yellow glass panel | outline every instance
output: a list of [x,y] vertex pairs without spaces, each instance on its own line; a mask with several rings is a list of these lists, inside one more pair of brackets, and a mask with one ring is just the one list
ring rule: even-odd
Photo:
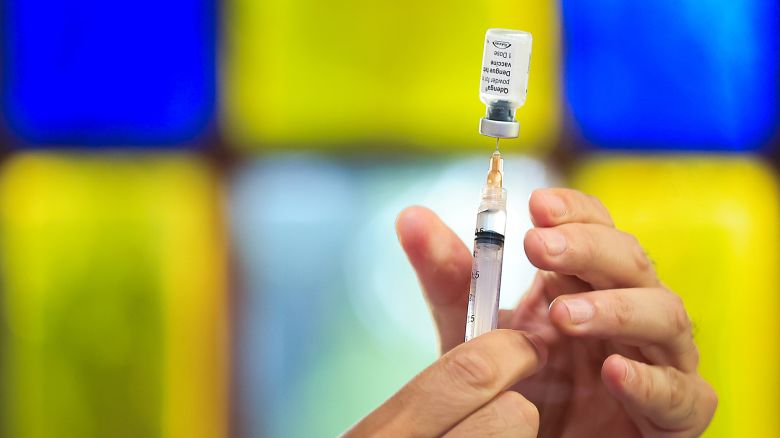
[[694,334],[701,351],[700,371],[714,386],[719,396],[719,407],[706,437],[763,436],[780,436],[780,420],[777,414],[780,407],[780,344],[777,339],[780,323],[777,314],[780,303],[780,220],[778,188],[774,172],[760,162],[749,158],[727,157],[679,157],[629,158],[594,159],[579,167],[573,177],[574,186],[599,197],[611,211],[618,227],[637,236],[655,263],[661,279],[672,289],[682,296],[695,326]]
[[3,433],[14,438],[112,436],[218,437],[227,435],[227,374],[225,240],[218,215],[221,195],[214,173],[195,159],[173,156],[148,157],[70,156],[34,153],[14,156],[0,171],[0,263],[4,321],[2,366]]
[[505,149],[537,150],[553,145],[560,124],[559,71],[559,17],[556,3],[526,0],[468,1],[436,1],[389,0],[370,2],[343,0],[330,2],[295,0],[232,0],[227,3],[224,24],[226,43],[223,74],[223,126],[230,140],[245,149],[272,148],[341,149],[358,147],[449,151],[455,149],[484,148],[491,140],[478,134],[478,122],[486,110],[479,99],[479,82],[484,34],[489,27],[515,28],[531,32],[534,38],[527,104],[517,112],[521,127],[521,139],[504,141]]

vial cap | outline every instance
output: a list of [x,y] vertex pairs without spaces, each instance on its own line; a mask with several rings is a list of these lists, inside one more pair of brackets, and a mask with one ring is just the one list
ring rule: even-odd
[[514,121],[511,122],[491,120],[487,118],[481,118],[479,129],[480,134],[496,138],[518,138],[520,126],[518,122]]

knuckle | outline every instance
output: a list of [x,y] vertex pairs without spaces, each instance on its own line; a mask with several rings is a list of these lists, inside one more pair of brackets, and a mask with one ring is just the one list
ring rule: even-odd
[[688,351],[684,353],[687,355],[690,360],[691,365],[691,369],[695,370],[699,363],[700,356],[699,349],[693,342],[688,342],[689,346]]
[[495,365],[476,351],[465,350],[463,351],[453,351],[446,363],[446,369],[451,379],[477,391],[482,391],[491,390],[496,387],[499,379],[499,372]]
[[669,387],[669,406],[670,410],[677,410],[682,407],[686,399],[686,396],[682,379],[678,371],[672,367],[666,367],[666,376]]
[[618,326],[622,328],[629,326],[634,318],[634,306],[624,296],[616,294],[613,298],[612,310]]
[[708,410],[708,416],[711,418],[714,414],[716,410],[719,403],[717,393],[711,385],[705,381],[705,390],[704,395],[705,405]]
[[589,201],[592,205],[594,207],[597,209],[602,210],[606,210],[606,207],[600,199],[594,195],[590,194],[584,194],[585,196]]
[[576,274],[580,274],[593,269],[593,260],[598,260],[602,255],[600,242],[590,229],[586,226],[575,225],[578,227],[574,236],[567,236],[567,241],[572,241],[573,251],[577,256],[571,260],[572,267]]
[[711,416],[714,414],[719,402],[717,394],[715,390],[710,383],[700,376],[696,376],[696,385],[699,390],[697,402],[702,406],[704,412],[707,412]]
[[614,226],[614,222],[612,220],[610,215],[609,210],[603,202],[597,197],[593,195],[586,195],[591,201],[595,209],[599,211],[607,220],[610,225]]
[[511,411],[518,411],[524,409],[524,405],[529,402],[523,396],[518,393],[514,391],[506,391],[502,396],[502,398],[507,407]]
[[568,188],[553,188],[548,190],[553,194],[561,199],[567,207],[576,205],[576,191],[572,189]]
[[503,396],[507,405],[507,407],[513,416],[521,421],[521,424],[529,426],[535,429],[538,428],[540,420],[540,415],[536,406],[531,402],[518,393],[513,391],[509,391]]
[[628,241],[628,244],[631,249],[631,255],[636,269],[641,272],[647,272],[652,270],[652,265],[649,258],[637,237],[631,234],[623,232]]
[[[656,393],[656,381],[652,377],[648,378],[642,376],[639,371],[640,379],[642,383],[641,400],[643,404],[648,404],[652,401],[654,396]],[[641,369],[643,367],[637,367]]]
[[589,227],[583,227],[583,232],[581,233],[583,242],[582,242],[587,248],[587,256],[595,257],[600,255],[601,245],[601,241],[594,234],[593,229]]
[[672,321],[673,325],[677,331],[677,333],[687,333],[691,332],[692,324],[689,316],[684,306],[684,303],[681,297],[673,293],[669,292],[672,296],[673,305],[672,310]]

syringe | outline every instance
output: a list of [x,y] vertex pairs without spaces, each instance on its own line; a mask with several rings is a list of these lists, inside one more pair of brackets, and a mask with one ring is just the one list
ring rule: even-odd
[[477,220],[473,256],[472,277],[469,295],[465,337],[466,341],[497,328],[498,312],[503,256],[504,236],[506,225],[506,192],[503,188],[503,161],[498,149],[498,139],[503,138],[517,138],[520,127],[515,117],[516,109],[522,106],[526,99],[532,40],[531,33],[507,29],[489,29],[486,33],[480,82],[480,98],[487,108],[486,115],[480,120],[479,133],[496,139],[496,150],[492,155],[486,184],[482,191]]
[[482,190],[476,223],[471,280],[468,304],[465,341],[497,328],[497,322],[503,257],[504,237],[506,222],[506,191],[503,187],[503,160],[497,148],[492,155],[486,183]]

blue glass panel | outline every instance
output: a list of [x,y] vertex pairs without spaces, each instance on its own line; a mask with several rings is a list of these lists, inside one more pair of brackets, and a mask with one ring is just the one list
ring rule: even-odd
[[774,130],[778,112],[778,44],[777,1],[669,0],[648,2],[605,0],[564,0],[562,4],[565,29],[565,84],[569,103],[585,138],[594,143],[607,148],[715,150],[753,151],[763,146]]
[[123,144],[161,145],[193,140],[203,133],[212,118],[215,92],[215,4],[213,0],[111,0],[74,0],[70,1],[40,0],[6,0],[2,28],[3,45],[3,108],[5,121],[15,137],[27,144],[80,144],[84,145]]

